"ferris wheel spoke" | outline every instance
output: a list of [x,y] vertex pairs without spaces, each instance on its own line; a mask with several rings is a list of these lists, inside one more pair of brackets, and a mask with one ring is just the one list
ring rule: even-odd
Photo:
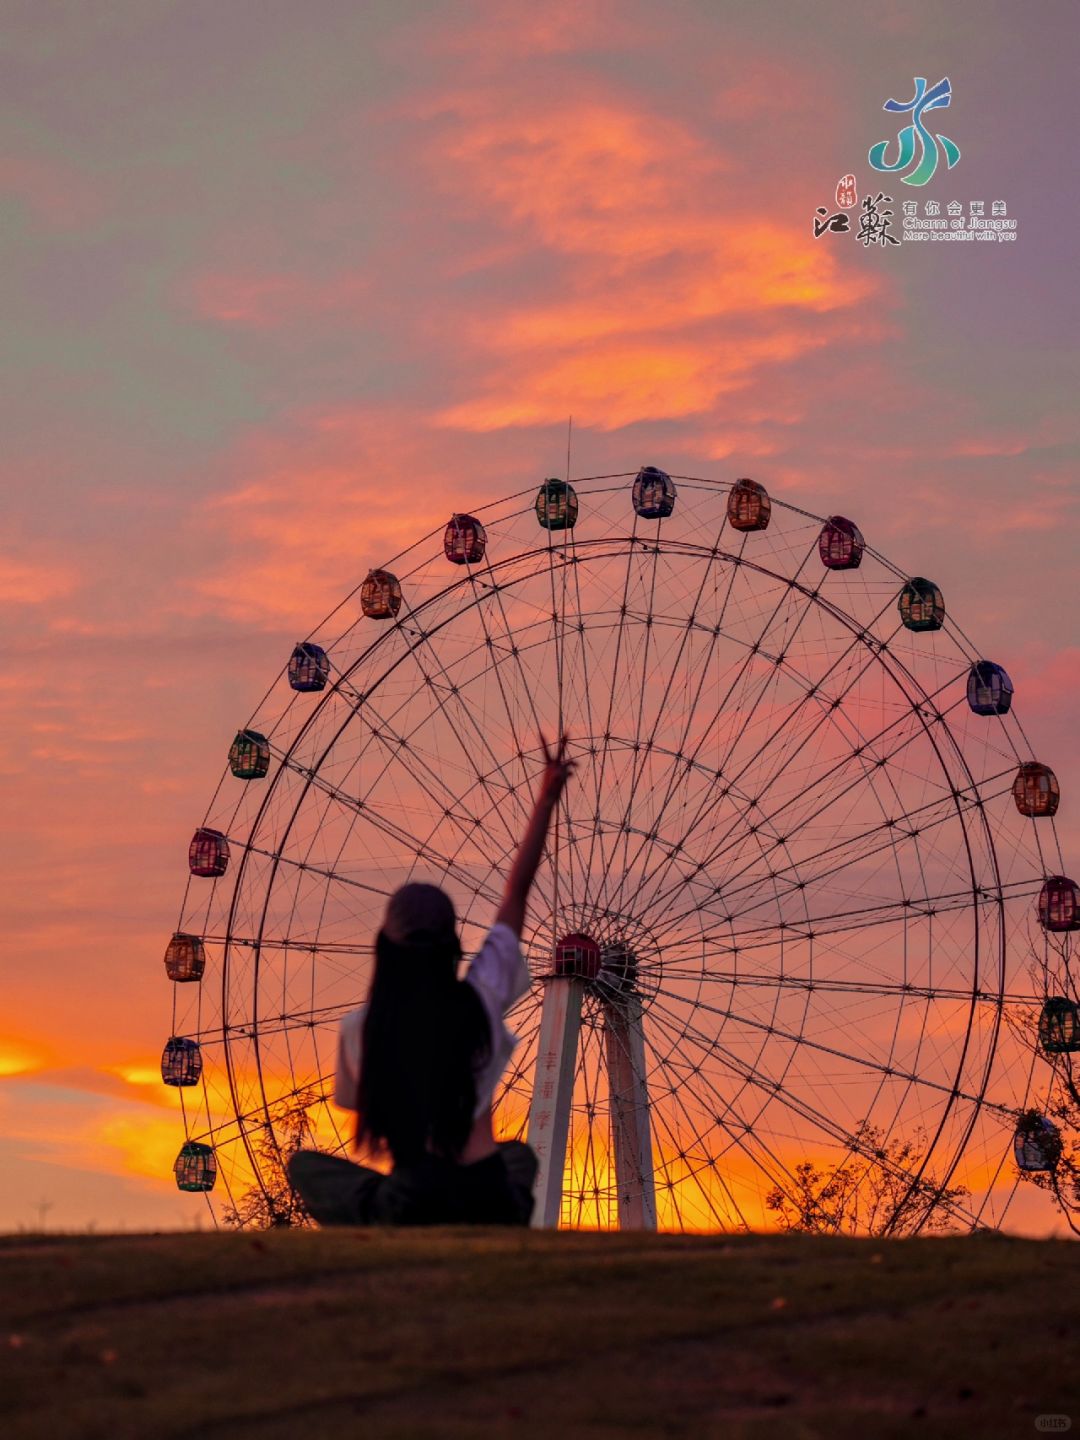
[[[795,862],[778,866],[770,878],[782,879],[788,873],[804,876],[805,868],[823,859],[834,859],[839,852],[845,856],[826,872],[817,872],[804,881],[808,887],[826,874],[875,855],[878,847],[863,851],[859,846],[887,837],[889,850],[893,847],[895,833],[904,825],[910,827],[902,831],[905,838],[913,839],[957,818],[957,800],[976,807],[1001,798],[1011,790],[1011,785],[988,794],[976,789],[973,796],[958,788],[905,811],[901,805],[898,818],[885,820],[844,838]],[[754,887],[754,880],[740,886],[730,884],[750,873],[751,865],[729,875],[724,894],[736,894]],[[780,839],[770,838],[761,858],[765,860],[789,843],[789,835]],[[1012,771],[988,777],[980,783],[985,787],[1011,777]],[[800,829],[825,813],[829,805],[824,804],[800,823]]]
[[[441,814],[458,824],[462,823],[455,811],[461,805],[462,797],[448,785],[439,772],[423,755],[416,744],[416,738],[427,725],[429,717],[424,715],[408,733],[399,730],[368,700],[362,701],[369,736],[387,751],[387,765],[398,764],[408,772],[436,807],[436,814]],[[462,746],[470,763],[469,767],[483,790],[490,784],[489,779],[481,774],[473,756]],[[450,721],[445,701],[429,678],[429,686],[443,715]],[[496,764],[491,774],[502,775],[502,766]],[[368,713],[374,716],[374,725],[366,718]],[[510,794],[513,787],[506,785],[506,795]]]
[[[861,743],[826,770],[817,772],[812,779],[768,813],[761,809],[757,831],[773,825],[794,806],[816,791],[824,790],[852,760],[862,761],[864,755],[911,717],[905,713],[891,722],[868,740]],[[873,763],[874,769],[863,768],[840,787],[830,791],[820,809],[785,826],[784,842],[789,843],[804,826],[866,784],[869,776],[883,768],[924,735],[925,731],[918,729],[900,737],[894,748],[886,755],[880,755]],[[738,848],[742,838],[732,833],[741,821],[740,815],[716,841],[703,859],[702,868],[714,866],[730,850]],[[652,897],[651,903],[659,909],[671,900],[679,887],[675,886]],[[939,718],[943,724],[946,716],[940,712]]]
[[[1004,899],[1035,897],[1040,887],[1035,879],[988,886],[972,886],[920,896],[918,900],[900,898],[864,904],[857,909],[841,910],[810,916],[799,922],[774,921],[736,931],[703,931],[700,938],[706,942],[727,933],[732,936],[734,949],[745,950],[747,940],[756,937],[775,937],[785,931],[792,939],[809,940],[849,930],[863,930],[869,926],[915,918],[930,918],[950,911],[981,908],[992,909],[999,907]],[[735,917],[717,917],[725,926]]]
[[[603,808],[604,779],[607,772],[614,708],[618,692],[618,681],[620,662],[626,638],[626,625],[631,579],[634,571],[637,537],[637,513],[626,550],[626,565],[623,581],[621,602],[618,609],[618,619],[608,694],[608,701],[601,746],[599,767],[592,767],[596,776],[596,824],[591,838],[586,873],[591,876],[593,872],[596,840],[599,840],[602,868],[605,874],[609,872],[612,862],[601,837],[599,821]],[[616,834],[612,849],[617,848],[618,838]],[[621,802],[621,796],[612,798],[616,804]]]
[[[790,796],[775,810],[767,815],[759,804],[776,782],[777,776],[769,781],[755,798],[756,804],[765,822],[771,823],[814,791],[824,787],[853,760],[863,761],[864,757],[901,726],[912,722],[923,701],[912,702],[910,696],[904,696],[908,703],[902,712],[868,739],[863,739],[836,762]],[[901,734],[894,748],[887,754],[872,758],[875,767],[881,770],[925,734],[924,728],[916,727],[910,733]],[[836,712],[852,689],[865,675],[872,665],[869,659],[844,691],[830,702],[829,711]],[[865,768],[847,783],[847,787],[831,795],[824,808],[864,783],[868,773]],[[815,737],[818,727],[812,727],[793,754],[788,756],[788,766]],[[950,687],[955,681],[951,676],[936,694]],[[820,810],[799,822],[800,826],[821,814]],[[935,722],[945,722],[945,713],[935,714]],[[730,838],[731,829],[720,841]],[[932,702],[934,696],[926,696],[926,702]]]
[[[423,645],[441,669],[444,681],[457,702],[452,713],[446,699],[428,675],[420,658],[419,647],[412,648],[412,655],[442,714],[462,756],[478,781],[481,773],[474,754],[462,731],[461,721],[467,722],[466,728],[473,734],[482,751],[486,753],[495,772],[501,774],[502,768],[484,728],[477,721],[470,708],[460,701],[460,689],[448,676],[434,648],[430,634],[424,634]],[[499,665],[496,661],[492,668],[504,707],[517,753],[524,767],[524,752],[514,724],[512,713],[506,697]],[[507,794],[512,795],[519,813],[528,813],[517,787],[508,787]],[[487,629],[483,606],[478,603],[474,609],[487,635]],[[512,834],[508,819],[499,810],[500,818],[508,834]]]
[[[581,672],[580,691],[585,704],[586,735],[592,738],[595,734],[593,715],[593,680],[589,667],[589,648],[587,630],[583,617],[584,609],[582,602],[580,567],[574,531],[570,530],[571,567],[574,581],[577,620],[575,626],[579,639],[580,668]],[[596,799],[596,813],[599,812],[600,796],[597,784]],[[585,865],[586,887],[589,871],[589,862]],[[569,801],[566,801],[567,818],[569,824]]]
[[[744,534],[738,555],[729,566],[727,588],[715,623],[710,629],[707,647],[697,678],[693,700],[687,707],[681,736],[675,748],[679,756],[684,751],[722,629],[746,541]],[[706,554],[701,580],[689,617],[680,637],[678,651],[670,671],[663,696],[656,710],[656,719],[647,749],[651,750],[655,744],[676,672],[696,622],[696,616],[702,602],[707,582],[719,553],[720,534],[711,551]],[[679,780],[679,770],[671,765],[658,812],[664,813],[672,802]],[[685,762],[687,771],[691,769],[705,741],[701,741]],[[657,788],[655,782],[650,788],[646,803],[651,803]],[[632,864],[637,864],[641,851],[640,844]],[[612,903],[617,906],[622,887]],[[631,868],[628,864],[624,869],[624,877]]]
[[[860,1070],[871,1072],[926,1088],[955,1099],[959,1099],[979,1107],[996,1108],[981,1097],[966,1092],[957,1085],[951,1085],[908,1071],[898,1065],[885,1065],[870,1055],[859,1056],[806,1035],[789,1031],[774,1024],[769,1025],[712,1002],[698,999],[697,1008],[793,1044],[842,1061]],[[681,998],[677,993],[660,988],[657,994],[679,1002]],[[997,1107],[1002,1114],[1011,1117],[1013,1112],[1007,1107]],[[767,1086],[772,1083],[764,1077],[760,1077]],[[688,1024],[688,1033],[694,1029]]]
[[[723,1214],[714,1197],[699,1179],[702,1170],[715,1180],[740,1228],[748,1232],[751,1228],[720,1166],[718,1159],[710,1154],[710,1147],[699,1126],[693,1119],[687,1106],[680,1093],[686,1082],[686,1077],[680,1077],[678,1084],[671,1081],[665,1091],[654,1094],[650,1085],[650,1112],[654,1125],[662,1127],[676,1155],[685,1160],[685,1146],[682,1136],[673,1128],[668,1112],[669,1104],[677,1107],[690,1134],[700,1147],[705,1162],[696,1173],[691,1170],[688,1178],[693,1180],[702,1196],[706,1207],[721,1228],[727,1228],[732,1216]],[[657,1139],[653,1144],[660,1151],[662,1168],[667,1172],[667,1188],[673,1196],[677,1185],[686,1181],[672,1182],[670,1174],[670,1162],[664,1158],[661,1141]],[[647,1050],[653,1049],[647,1036],[645,1042]],[[665,1061],[658,1060],[658,1067],[665,1067]]]
[[[485,812],[474,804],[477,814],[463,816],[457,813],[462,797],[447,788],[444,805],[438,799],[443,817],[455,825],[460,835],[458,850],[448,857],[431,849],[430,842],[421,840],[410,832],[402,830],[401,840],[417,858],[433,859],[440,864],[473,894],[482,899],[483,888],[460,866],[459,857],[463,846],[475,842],[477,829],[481,828],[488,839],[489,857],[493,852],[497,861],[505,867],[518,841],[518,836],[510,827],[497,796],[501,792],[474,762],[472,768],[476,781],[475,794],[487,797],[488,807]],[[389,739],[374,727],[370,727],[374,737],[387,746],[391,759],[409,768],[403,756],[411,751],[415,754],[415,747],[406,743],[410,737],[397,735],[391,730]],[[490,848],[493,837],[491,826],[483,823],[490,816],[498,817],[510,843]],[[351,807],[359,804],[368,818],[378,814],[369,801],[353,802],[350,797],[338,796]],[[491,773],[503,780],[502,766]],[[439,822],[436,816],[432,833],[437,831]],[[488,898],[497,903],[497,897],[489,893]]]
[[[919,837],[928,835],[956,819],[955,799],[951,796],[932,803],[936,806],[948,807],[945,813],[935,817],[922,816],[912,828],[900,830],[901,821],[891,821],[849,839],[837,843],[833,849],[769,870],[768,879],[772,883],[780,885],[775,894],[740,911],[740,917],[766,904],[774,904],[799,891],[808,891],[857,864],[894,854],[899,839],[913,841]],[[730,903],[742,894],[752,894],[758,887],[758,881],[752,878],[739,885],[724,885],[725,903]],[[833,864],[809,873],[807,868],[814,860],[831,859]],[[858,849],[856,843],[884,835],[880,843],[870,848]],[[751,872],[748,864],[732,878],[741,879]],[[768,851],[760,859],[767,860]],[[910,814],[903,820],[911,821]]]
[[[580,1056],[579,1072],[584,1093],[584,1153],[581,1157],[579,1186],[576,1195],[578,1210],[575,1224],[579,1226],[583,1223],[587,1204],[595,1206],[597,1226],[611,1219],[609,1213],[611,1197],[611,1183],[602,1184],[597,1161],[597,1117],[601,1112],[598,1093],[601,1066],[598,1057],[592,1065],[587,1064],[586,1050],[590,1047],[594,1048],[592,1032],[586,1029],[583,1043],[579,1046]],[[570,1183],[573,1188],[578,1153],[582,1148],[575,1132],[577,1126],[572,1123],[570,1146]],[[568,1198],[572,1201],[575,1197],[572,1192]]]
[[[775,604],[769,612],[756,639],[752,644],[743,642],[745,652],[735,677],[718,705],[714,719],[703,729],[703,737],[709,734],[713,722],[717,724],[729,705],[737,687],[748,679],[757,656],[763,653],[774,625],[782,614],[793,593],[800,592],[799,577],[814,551],[812,545],[790,577],[774,577],[785,586]],[[780,668],[778,664],[774,670],[766,675],[748,714],[741,727],[741,731],[748,731],[761,699]],[[791,630],[782,641],[782,650],[786,652],[812,609],[812,603],[808,603],[799,614]],[[725,775],[739,737],[736,733],[716,768],[718,772]],[[816,594],[804,591],[809,601],[816,599]]]
[[[720,552],[720,531],[709,550],[700,555],[704,561],[696,594],[690,604],[690,614],[678,627],[680,634],[654,715],[651,732],[643,740],[645,698],[648,688],[648,644],[654,619],[657,560],[661,553],[660,536],[655,547],[645,633],[645,653],[642,659],[637,723],[635,727],[628,803],[622,822],[624,836],[624,862],[618,884],[613,894],[605,880],[606,903],[616,910],[622,902],[626,880],[638,863],[645,841],[638,841],[633,859],[628,851],[631,844],[631,817],[637,807],[642,814],[657,815],[655,802],[658,786],[654,779],[646,789],[642,781],[667,713],[676,675],[680,672],[690,639],[698,627],[697,615]],[[707,628],[707,647],[697,680],[697,697],[701,693],[717,643],[737,568],[737,562],[731,566],[727,592],[716,624]],[[670,803],[680,776],[670,770],[660,808],[663,813]],[[695,707],[689,706],[685,715],[684,736],[689,736]],[[647,833],[652,825],[644,825]]]
[[202,1047],[207,1048],[226,1039],[235,1040],[248,1040],[283,1033],[295,1029],[313,1030],[334,1025],[357,1005],[355,1001],[344,1001],[319,1007],[306,1006],[301,1010],[277,1014],[269,1019],[257,1019],[247,1023],[224,1024],[199,1030],[199,1042]]
[[248,852],[276,862],[293,870],[315,874],[334,882],[385,899],[391,894],[388,889],[368,884],[319,865],[307,862],[249,843],[246,848]]
[[[514,662],[522,690],[528,703],[534,731],[538,737],[544,727],[536,706],[535,685],[526,674],[521,657],[521,649],[507,615],[501,587],[497,582],[489,559],[487,569],[490,576],[490,588],[501,622],[506,654]],[[494,636],[488,625],[484,605],[478,604],[478,612],[487,649],[492,658],[496,682],[509,727],[513,745],[526,785],[531,784],[524,757],[536,748],[535,741],[526,746],[518,732],[501,671],[502,662],[494,658],[499,653]],[[515,788],[515,794],[523,814],[527,816],[528,812]],[[475,591],[478,578],[470,571],[470,577]]]
[[[916,724],[917,702],[894,719],[890,725],[869,739],[863,739],[830,767],[784,800],[775,810],[767,815],[759,801],[773,786],[775,779],[769,781],[757,799],[763,823],[770,824],[797,806],[815,791],[822,791],[852,760],[858,760],[864,768],[839,787],[826,794],[816,809],[801,815],[791,824],[785,824],[789,838],[860,788],[878,771],[891,780],[886,768],[927,735],[925,719]],[[898,731],[896,742],[891,750],[875,757],[872,752],[886,737]],[[955,802],[963,797],[968,787],[958,787],[951,775],[946,775],[950,788],[950,798]],[[938,713],[935,723],[945,723],[946,715]],[[906,724],[913,724],[910,732],[904,734],[900,728]],[[978,804],[978,793],[969,803]]]
[[[549,572],[552,595],[552,625],[558,636],[553,637],[557,676],[557,738],[561,740],[567,729],[565,691],[569,678],[564,672],[567,668],[567,616],[568,568],[577,561],[569,555],[565,540],[559,551],[561,558],[559,596],[556,600],[555,574],[552,565],[551,534],[549,530]],[[557,917],[559,910],[558,887],[562,868],[560,858],[560,842],[564,829],[569,835],[570,821],[569,801],[565,789],[556,804],[552,865],[554,876],[552,914]],[[570,893],[571,906],[575,903],[579,887],[575,883],[574,865],[575,851],[570,846],[566,878]],[[573,532],[571,528],[570,539],[572,545]]]
[[565,591],[566,557],[563,551],[563,563],[560,568],[560,578],[562,582],[562,598],[561,605],[557,593],[554,559],[555,548],[553,544],[551,529],[547,533],[548,571],[551,607],[550,612],[552,643],[555,660],[557,719],[557,735],[562,735],[564,708],[563,704],[565,625]]
[[[520,657],[520,652],[507,616],[502,594],[502,587],[495,582],[495,577],[489,560],[486,568],[491,578],[490,586],[502,623],[503,633],[510,657],[517,662],[517,670],[530,710],[534,727],[538,733],[542,727],[540,717],[536,708],[534,689],[524,671]],[[499,685],[505,708],[520,758],[527,752],[518,739],[512,717],[512,712],[499,676]],[[479,605],[478,610],[485,635],[485,642],[490,653],[494,655],[496,650],[494,638],[487,625],[483,606]],[[475,590],[477,578],[469,572]]]
[[[536,706],[534,688],[525,674],[521,659],[520,648],[512,639],[512,633],[500,591],[496,587],[495,594],[505,633],[510,642],[511,653],[516,662],[522,686],[528,699],[537,738],[544,732]],[[563,726],[563,663],[554,593],[554,578],[551,559],[551,535],[548,531],[548,569],[552,590],[552,603],[551,618],[556,657],[557,685],[558,733],[561,737]],[[559,824],[560,812],[557,808],[553,835],[544,848],[553,876],[553,925],[558,906],[559,856]],[[495,669],[497,682],[518,757],[524,770],[525,748],[514,724],[512,710],[506,695],[497,663]],[[489,648],[494,655],[494,644],[481,609],[481,618]]]
[[264,935],[260,937],[242,934],[238,932],[226,933],[207,932],[201,936],[206,944],[223,945],[227,944],[234,947],[253,949],[258,946],[265,950],[282,950],[297,951],[313,956],[334,957],[340,955],[360,955],[373,953],[370,942],[357,943],[314,940],[304,940],[290,936],[276,936]]
[[[411,646],[409,651],[437,708],[447,723],[443,733],[450,732],[465,762],[465,768],[482,789],[490,783],[479,767],[473,750],[465,741],[465,733],[474,733],[480,749],[486,751],[492,765],[491,774],[499,776],[503,783],[506,798],[511,799],[522,812],[525,808],[518,787],[505,781],[505,766],[497,759],[489,738],[461,697],[462,690],[447,672],[433,644],[434,633],[419,626],[420,644]],[[410,753],[422,764],[429,778],[437,781],[446,793],[451,811],[462,802],[460,794],[451,791],[437,771],[418,754],[415,738],[430,725],[431,713],[426,713],[406,732],[396,731],[388,718],[379,717],[381,726],[405,755]],[[525,761],[513,727],[513,718],[505,697],[498,662],[493,662],[492,668],[503,699],[519,759]],[[425,647],[443,682],[441,688],[426,668],[420,654],[421,646]],[[491,640],[479,598],[472,607],[488,640]],[[514,834],[501,807],[497,812],[502,827],[511,839]],[[455,700],[455,713],[451,713],[448,696]],[[362,703],[374,711],[369,695]]]
[[[747,733],[762,699],[771,686],[778,683],[783,667],[782,657],[774,657],[773,668],[764,674],[750,710],[716,769],[716,776],[725,783],[718,794],[712,789],[703,796],[693,817],[677,840],[673,841],[668,856],[651,872],[646,872],[642,882],[643,886],[650,884],[657,888],[670,868],[673,856],[686,848],[691,839],[714,810],[718,800],[731,793],[755,761],[801,711],[803,704],[817,693],[821,685],[856,649],[860,641],[856,636],[849,643],[818,684],[809,686],[799,702],[770,734],[768,739],[733,777],[726,772],[741,735]],[[739,675],[745,677],[754,656],[763,652],[759,641],[747,649]],[[718,723],[734,692],[734,681],[703,734],[708,734],[713,723]],[[853,678],[848,688],[853,688],[869,666],[869,660],[866,667]],[[801,612],[796,631],[810,612],[809,605]],[[813,726],[803,743],[807,744],[815,732]],[[765,790],[755,798],[758,804]]]
[[[775,822],[779,815],[796,805],[813,792],[835,779],[835,775],[854,757],[859,757],[869,750],[889,733],[899,724],[910,719],[909,713],[905,710],[903,716],[898,717],[872,738],[860,743],[857,747],[832,766],[820,773],[803,788],[789,797],[770,814],[766,814],[765,810],[762,805],[762,800],[775,784],[779,774],[775,775],[762,786],[755,786],[757,792],[753,799],[753,806],[759,813],[760,823],[757,830]],[[707,864],[711,864],[723,855],[724,850],[740,843],[740,838],[734,835],[737,825],[745,823],[741,812],[718,837],[710,837],[712,847],[707,856]],[[871,666],[872,656],[851,679],[850,683],[840,696],[831,701],[830,711],[835,711],[847,695],[860,681]],[[829,796],[822,809],[827,809],[829,805],[833,804],[844,797],[847,793],[863,784],[867,778],[867,771],[865,767],[862,773],[854,778],[846,788]],[[801,754],[805,747],[815,739],[819,727],[811,726],[802,741],[786,762],[786,769],[791,766],[795,757]],[[922,734],[922,730],[918,730],[905,738],[887,759],[892,759]],[[747,766],[744,767],[735,778],[724,778],[726,785],[725,793],[730,793],[746,774]],[[798,827],[790,828],[784,840],[791,840],[792,835],[796,833],[801,826],[808,823],[813,816],[804,816]],[[684,845],[687,841],[690,830],[679,843]],[[667,894],[661,894],[657,903],[668,898]],[[654,877],[654,883],[658,884],[660,880],[660,872]],[[697,815],[696,820],[696,826],[700,821],[701,815]]]
[[[209,1127],[193,1138],[212,1141],[215,1147],[220,1149],[231,1140],[240,1139],[245,1133],[250,1137],[255,1130],[264,1130],[268,1122],[265,1106],[261,1100],[249,1109],[239,1109],[229,1116],[228,1120]],[[277,1099],[281,1101],[298,1098],[308,1090],[320,1091],[320,1098],[328,1092],[333,1082],[333,1074],[326,1073],[312,1076],[307,1083],[283,1092]]]
[[[645,605],[645,624],[641,649],[640,678],[636,700],[636,720],[634,728],[627,803],[621,828],[624,836],[623,847],[623,874],[629,864],[630,829],[629,822],[634,808],[639,782],[639,756],[643,753],[648,754],[649,745],[642,743],[645,707],[648,688],[649,655],[654,626],[656,599],[656,588],[659,558],[661,552],[660,531],[661,521],[656,521],[656,535],[651,547],[652,555],[648,584],[648,595]],[[660,701],[656,713],[658,725],[664,702]],[[688,632],[684,627],[680,642],[680,649]],[[616,908],[618,903],[617,893],[611,904]]]
[[[692,1094],[715,1125],[763,1177],[767,1185],[781,1190],[790,1197],[797,1189],[796,1177],[755,1126],[756,1121],[747,1121],[734,1102],[725,1102],[726,1113],[722,1114],[718,1108],[718,1097],[713,1093],[706,1097],[697,1089],[693,1077],[701,1075],[701,1065],[692,1065],[688,1059],[679,1063],[686,1072],[681,1081],[680,1089]],[[677,1020],[661,1006],[662,1015],[651,1014],[657,1028],[665,1030],[673,1041],[681,1039],[682,1029]],[[695,1037],[691,1037],[699,1050],[706,1054],[716,1054],[715,1048]],[[774,1096],[773,1087],[768,1084],[766,1101],[763,1110]],[[732,1128],[731,1117],[738,1123],[738,1130]],[[742,1079],[750,1083],[749,1077],[742,1075]]]
[[[789,721],[799,722],[811,708],[810,702],[816,699],[823,685],[839,677],[842,687],[830,704],[830,710],[839,714],[845,701],[873,669],[873,662],[879,662],[889,642],[876,639],[871,630],[880,622],[888,607],[884,606],[871,616],[865,625],[852,625],[845,615],[842,623],[849,628],[849,638],[835,661],[819,676],[802,675],[798,677],[804,692],[779,726],[770,727],[764,739],[736,776],[736,784],[775,749],[779,751],[772,774],[754,781],[755,790],[767,793],[783,771],[788,768],[810,737],[806,736],[794,752],[789,749],[793,738]],[[808,618],[813,608],[819,592],[806,592],[807,604],[800,619]],[[868,652],[865,658],[860,656],[860,646],[865,646]],[[811,715],[811,734],[817,728]],[[902,691],[905,702],[910,703],[910,696]],[[831,609],[828,613],[838,619],[838,612]],[[845,684],[844,669],[848,671],[849,677]],[[821,619],[822,611],[813,610]]]
[[806,990],[813,993],[937,1001],[979,1002],[996,1007],[1002,1003],[1037,1009],[1041,1002],[1036,997],[1020,993],[985,990],[974,991],[970,988],[920,985],[904,981],[818,979],[811,976],[798,976],[787,973],[755,973],[735,970],[691,969],[665,963],[664,978],[693,980],[710,985],[754,988]]
[[[381,814],[377,806],[369,801],[353,798],[338,788],[323,781],[317,775],[312,777],[315,786],[350,812],[358,816],[388,838],[401,845],[417,858],[427,860],[456,880],[478,898],[484,898],[497,905],[499,896],[477,882],[474,876],[460,868],[457,859],[434,848],[430,843]],[[443,810],[443,817],[456,827],[464,840],[474,840],[477,821],[464,819],[448,807]],[[499,810],[497,804],[492,804],[489,814]]]
[[[813,1124],[818,1130],[861,1158],[888,1171],[908,1186],[908,1194],[915,1193],[925,1170],[925,1161],[918,1171],[914,1172],[899,1164],[884,1150],[867,1145],[858,1131],[849,1132],[804,1099],[793,1096],[790,1091],[775,1083],[721,1045],[718,1040],[711,1040],[688,1024],[685,1033],[707,1052],[714,1054],[724,1063],[743,1075],[752,1084],[774,1097],[786,1108]],[[949,1096],[972,1101],[977,1107],[983,1102],[944,1086]],[[974,1218],[966,1207],[956,1203],[957,1212],[970,1222]],[[804,1037],[796,1037],[799,1043],[808,1043]],[[1005,1110],[1005,1114],[1012,1120],[1012,1111]]]
[[[580,746],[587,751],[594,742],[595,730],[593,715],[593,680],[589,666],[589,640],[586,627],[582,618],[583,611],[580,578],[580,570],[573,529],[570,533],[570,565],[574,580],[576,621],[573,627],[578,636],[578,644],[580,675],[577,691],[584,703],[585,715],[585,737],[576,737]],[[595,821],[589,837],[589,855],[580,854],[570,796],[565,789],[560,799],[560,813],[566,833],[569,855],[569,876],[571,905],[576,906],[579,897],[583,904],[591,897],[591,861],[597,830]],[[595,817],[600,817],[599,783],[597,781]],[[566,729],[567,721],[560,722],[560,730]],[[564,562],[564,604],[566,590]],[[587,769],[595,776],[594,766]]]
[[[556,676],[556,704],[557,708],[556,741],[561,744],[564,728],[563,669],[563,644],[564,634],[560,632],[559,616],[553,562],[552,531],[547,530],[548,570],[551,595],[551,610],[550,614]],[[560,796],[556,803],[553,821],[545,847],[550,861],[552,884],[551,912],[552,916],[552,940],[555,944],[559,913],[560,859],[561,821],[565,803]]]

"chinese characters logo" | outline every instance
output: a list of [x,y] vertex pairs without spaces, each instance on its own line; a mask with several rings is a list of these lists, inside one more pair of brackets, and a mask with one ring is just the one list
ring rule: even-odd
[[866,250],[887,253],[910,249],[910,243],[922,243],[929,249],[949,245],[1002,244],[1016,241],[1019,221],[1008,214],[1005,199],[900,199],[901,218],[894,217],[893,196],[878,187],[881,179],[871,171],[887,173],[912,186],[925,186],[935,176],[942,152],[950,172],[960,159],[960,148],[947,136],[927,130],[924,115],[951,104],[951,82],[947,75],[928,90],[925,77],[914,77],[914,98],[904,103],[889,98],[882,109],[909,117],[910,123],[898,131],[896,160],[886,159],[892,141],[882,141],[869,148],[870,179],[858,176],[854,169],[840,176],[836,184],[833,205],[818,204],[812,220],[813,238],[832,245],[834,236],[847,235]]
[[951,100],[951,83],[947,76],[927,91],[925,77],[914,77],[915,93],[911,101],[902,103],[890,98],[882,108],[893,113],[911,113],[912,123],[898,132],[899,156],[895,163],[886,163],[885,156],[889,142],[883,141],[871,147],[868,156],[870,165],[876,170],[891,173],[907,169],[915,159],[917,137],[919,150],[918,162],[910,173],[900,176],[902,182],[911,185],[925,185],[935,174],[939,160],[938,141],[944,151],[948,169],[953,168],[960,158],[960,151],[953,141],[942,134],[932,135],[922,123],[923,112],[950,106]]

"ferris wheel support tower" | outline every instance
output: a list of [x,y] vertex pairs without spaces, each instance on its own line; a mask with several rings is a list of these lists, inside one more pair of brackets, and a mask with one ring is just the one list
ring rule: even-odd
[[[619,1229],[656,1229],[656,1207],[641,998],[632,987],[603,994],[601,1002],[615,1172]],[[587,981],[580,973],[561,973],[545,976],[537,1060],[528,1127],[528,1141],[539,1161],[533,1228],[557,1228],[560,1218],[579,1036]]]

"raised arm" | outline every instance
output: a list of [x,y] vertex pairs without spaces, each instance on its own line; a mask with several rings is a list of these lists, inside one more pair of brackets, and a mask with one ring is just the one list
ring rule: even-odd
[[543,851],[551,819],[563,789],[576,763],[565,758],[567,736],[561,735],[553,755],[541,735],[545,759],[545,770],[526,831],[513,862],[495,922],[507,925],[520,937],[523,928],[528,897]]

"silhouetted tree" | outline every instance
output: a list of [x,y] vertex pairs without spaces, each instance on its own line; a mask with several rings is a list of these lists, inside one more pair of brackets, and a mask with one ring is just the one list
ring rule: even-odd
[[919,1169],[926,1151],[927,1135],[920,1127],[911,1138],[885,1141],[883,1131],[864,1122],[854,1138],[856,1152],[842,1164],[823,1168],[809,1159],[795,1165],[793,1189],[774,1188],[766,1197],[766,1208],[774,1214],[784,1232],[886,1236],[945,1231],[957,1218],[957,1204],[970,1193],[962,1186],[944,1188],[926,1171],[913,1183],[911,1175]]
[[265,1229],[305,1225],[310,1222],[299,1198],[289,1182],[286,1167],[290,1158],[297,1150],[313,1145],[314,1137],[308,1111],[320,1099],[314,1090],[302,1090],[270,1106],[270,1119],[259,1127],[253,1146],[258,1163],[259,1180],[223,1211],[224,1224],[240,1228]]

